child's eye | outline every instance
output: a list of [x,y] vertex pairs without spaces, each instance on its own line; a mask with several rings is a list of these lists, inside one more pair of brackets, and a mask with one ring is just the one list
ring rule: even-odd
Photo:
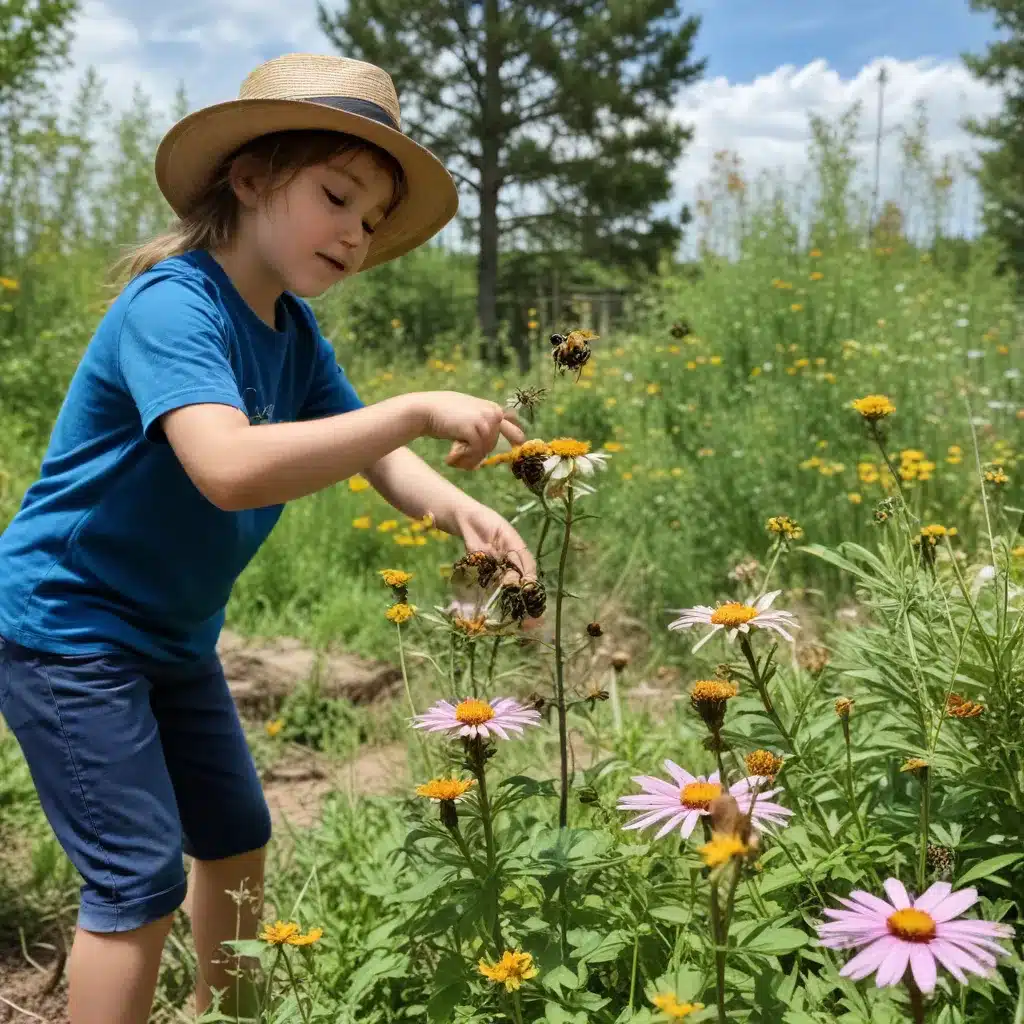
[[374,235],[375,229],[368,224],[365,220],[363,223],[364,231],[369,235]]
[[324,187],[324,191],[329,201],[334,205],[339,206],[343,206],[346,204],[346,200],[335,195],[331,191]]

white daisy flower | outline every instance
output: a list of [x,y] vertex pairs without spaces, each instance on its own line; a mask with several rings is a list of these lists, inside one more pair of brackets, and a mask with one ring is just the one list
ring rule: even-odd
[[608,453],[602,452],[591,453],[589,443],[569,438],[560,438],[549,442],[548,446],[553,454],[544,461],[543,468],[551,482],[570,477],[593,475],[595,468],[604,469],[606,459],[610,457]]
[[701,625],[711,625],[711,631],[692,648],[693,652],[697,651],[720,630],[727,630],[729,641],[733,640],[738,633],[749,633],[753,627],[776,632],[792,643],[793,638],[787,630],[799,628],[792,613],[780,610],[770,611],[770,607],[782,590],[777,590],[765,594],[752,604],[731,601],[714,608],[707,606],[698,606],[682,609],[671,609],[680,616],[668,626],[672,630],[682,630]]

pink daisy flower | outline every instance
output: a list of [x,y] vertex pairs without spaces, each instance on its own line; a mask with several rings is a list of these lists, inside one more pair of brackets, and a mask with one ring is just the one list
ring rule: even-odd
[[949,882],[936,882],[913,902],[903,884],[893,877],[883,883],[890,902],[863,891],[852,891],[849,899],[838,897],[846,910],[827,909],[823,912],[833,920],[816,927],[823,946],[839,949],[865,947],[841,969],[842,976],[860,980],[876,972],[876,986],[883,987],[900,983],[909,965],[914,980],[921,992],[930,993],[936,985],[938,964],[942,965],[961,983],[967,982],[964,971],[984,976],[996,965],[996,955],[1009,952],[994,940],[1013,936],[1013,928],[1008,925],[972,919],[956,920],[979,899],[974,887],[952,892]]
[[[623,830],[644,829],[661,821],[666,821],[654,838],[662,838],[679,826],[681,837],[688,838],[696,826],[700,817],[709,814],[711,802],[723,793],[718,771],[706,776],[694,776],[667,758],[663,765],[675,781],[671,782],[650,776],[637,776],[632,779],[643,788],[644,793],[620,797],[617,807],[621,810],[642,812],[624,826]],[[735,783],[728,791],[736,800],[741,813],[749,814],[753,802],[752,825],[759,829],[774,826],[785,826],[792,811],[770,800],[780,789],[762,790],[766,780],[758,776],[750,776]]]
[[538,711],[520,704],[509,698],[496,698],[488,702],[474,698],[467,698],[455,704],[443,700],[438,702],[426,712],[413,718],[414,728],[421,728],[431,732],[444,732],[451,736],[488,739],[492,733],[506,740],[511,738],[508,734],[509,730],[522,734],[524,725],[539,725],[541,716]]
[[684,609],[673,609],[680,616],[667,626],[671,630],[681,630],[700,625],[710,625],[712,630],[691,649],[696,652],[718,632],[725,629],[730,641],[734,639],[737,633],[749,633],[753,627],[774,631],[792,643],[793,638],[787,630],[799,628],[792,613],[780,610],[770,611],[770,606],[781,592],[777,590],[765,594],[752,604],[731,601],[714,608],[707,606],[696,606]]

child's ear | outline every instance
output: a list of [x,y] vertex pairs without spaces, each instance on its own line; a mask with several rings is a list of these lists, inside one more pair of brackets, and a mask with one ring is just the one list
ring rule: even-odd
[[240,204],[247,209],[254,209],[259,202],[265,190],[267,183],[267,176],[264,168],[249,154],[245,154],[238,157],[232,162],[228,176],[229,182]]

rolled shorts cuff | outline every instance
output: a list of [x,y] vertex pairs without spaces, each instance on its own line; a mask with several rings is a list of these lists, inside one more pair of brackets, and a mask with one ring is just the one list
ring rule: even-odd
[[187,889],[187,881],[183,880],[173,886],[160,892],[142,898],[115,904],[99,904],[82,898],[78,918],[78,927],[86,931],[101,933],[125,932],[140,928],[172,913],[184,903]]

